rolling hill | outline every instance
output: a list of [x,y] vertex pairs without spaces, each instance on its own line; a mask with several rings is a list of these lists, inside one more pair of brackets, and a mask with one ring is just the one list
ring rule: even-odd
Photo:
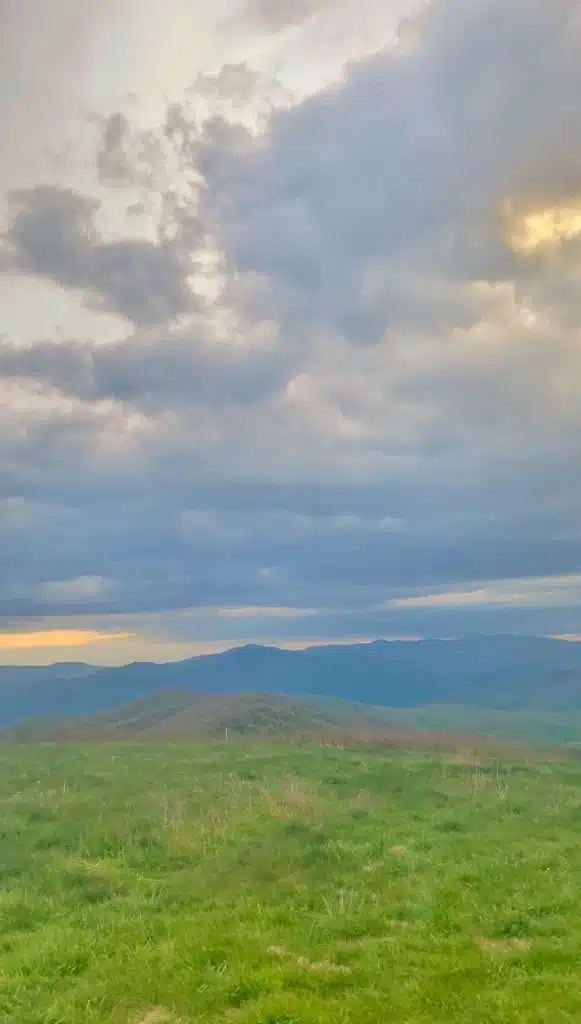
[[491,736],[475,731],[462,731],[458,719],[452,732],[444,723],[437,729],[430,729],[425,722],[413,723],[413,710],[399,714],[388,709],[327,698],[300,699],[278,694],[199,695],[175,692],[162,692],[124,706],[82,717],[32,718],[0,730],[0,744],[62,743],[66,744],[123,743],[184,743],[216,741],[267,741],[346,746],[362,745],[397,750],[418,750],[424,752],[461,752],[463,756],[506,756],[510,750],[522,753],[526,750],[522,735],[516,743],[510,734]]
[[24,742],[39,740],[48,741],[66,739],[126,739],[145,740],[218,738],[282,736],[338,728],[346,729],[377,728],[379,722],[361,705],[351,705],[338,701],[322,704],[275,694],[199,695],[175,692],[162,692],[120,707],[86,716],[60,719],[32,718],[0,731],[0,740]]

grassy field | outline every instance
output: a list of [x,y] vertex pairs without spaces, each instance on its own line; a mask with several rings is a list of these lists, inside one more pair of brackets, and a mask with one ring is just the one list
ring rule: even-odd
[[460,755],[436,759],[394,753],[237,742],[202,746],[6,746],[0,749],[0,1020],[22,1024],[360,1024],[556,1024],[581,1020],[581,843],[581,764],[475,764]]

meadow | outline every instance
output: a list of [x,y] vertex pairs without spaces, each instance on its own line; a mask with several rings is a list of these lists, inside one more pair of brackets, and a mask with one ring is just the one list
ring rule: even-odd
[[491,759],[364,749],[238,741],[212,744],[18,745],[0,747],[0,1020],[22,1024],[416,1024],[555,1024],[581,1020],[581,763]]

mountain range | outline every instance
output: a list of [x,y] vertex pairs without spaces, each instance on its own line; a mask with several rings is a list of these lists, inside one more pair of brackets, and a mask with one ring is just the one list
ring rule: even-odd
[[445,640],[391,641],[319,647],[296,651],[249,645],[220,653],[172,663],[135,663],[119,668],[103,668],[77,663],[35,667],[0,667],[0,725],[10,725],[31,717],[79,717],[111,709],[164,692],[215,695],[255,693],[284,694],[291,697],[317,696],[397,709],[460,705],[492,711],[565,712],[581,711],[581,645],[553,638],[507,635],[477,635]]

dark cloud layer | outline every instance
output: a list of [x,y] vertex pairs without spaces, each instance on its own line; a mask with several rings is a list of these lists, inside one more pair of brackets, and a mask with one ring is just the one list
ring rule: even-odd
[[[131,323],[126,338],[112,343],[41,340],[28,346],[0,343],[0,379],[13,408],[0,412],[0,616],[71,615],[71,602],[47,583],[89,578],[109,581],[93,594],[80,586],[76,613],[145,613],[213,605],[288,606],[319,611],[313,626],[324,635],[453,628],[453,622],[508,623],[511,628],[572,629],[573,609],[395,609],[390,601],[475,581],[581,572],[579,435],[581,224],[581,5],[573,0],[432,0],[415,23],[407,49],[386,51],[350,68],[344,80],[298,104],[273,113],[262,135],[216,116],[201,122],[186,108],[173,107],[155,145],[144,148],[124,114],[107,122],[98,156],[101,181],[154,186],[159,166],[147,173],[147,154],[168,155],[186,175],[189,189],[157,196],[158,232],[146,238],[101,237],[97,201],[60,186],[17,193],[1,256],[4,271],[49,280]],[[262,3],[255,10],[276,29],[311,12],[299,5],[289,14]],[[199,270],[211,255],[217,268],[215,284]]]

